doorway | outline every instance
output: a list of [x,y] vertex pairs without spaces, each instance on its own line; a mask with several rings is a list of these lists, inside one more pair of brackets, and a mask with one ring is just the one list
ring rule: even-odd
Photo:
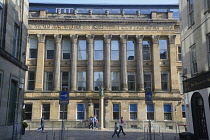
[[99,104],[98,103],[94,103],[94,115],[98,115],[97,116],[98,121],[100,117],[100,113]]

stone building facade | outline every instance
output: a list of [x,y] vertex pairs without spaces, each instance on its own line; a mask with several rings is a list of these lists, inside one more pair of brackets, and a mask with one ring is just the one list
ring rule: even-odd
[[1,114],[0,121],[0,139],[5,140],[17,139],[21,137],[22,119],[22,115],[24,91],[24,87],[25,71],[27,71],[27,67],[25,64],[26,60],[25,58],[27,42],[28,15],[28,1],[18,0],[20,1],[12,0],[0,0],[0,60],[0,110]]
[[206,140],[210,139],[210,120],[208,119],[210,116],[210,88],[209,84],[210,74],[210,31],[209,27],[210,21],[209,22],[210,13],[209,15],[210,7],[210,1],[208,0],[201,1],[197,0],[193,0],[183,1],[179,0],[180,6],[181,17],[180,15],[181,23],[181,40],[183,56],[183,63],[184,93],[188,131],[194,134],[196,139],[200,140],[201,138]]
[[[143,10],[144,5],[132,6],[114,5],[86,5],[50,4],[36,4],[30,3],[30,10],[27,53],[27,65],[29,69],[26,75],[25,96],[26,116],[31,125],[36,126],[36,122],[43,116],[46,118],[48,127],[52,126],[52,122],[58,124],[65,118],[67,127],[87,127],[87,121],[90,116],[97,115],[99,120],[105,128],[113,127],[113,122],[123,116],[126,123],[126,128],[142,128],[144,124],[149,118],[159,125],[170,128],[175,128],[175,121],[182,123],[185,119],[181,115],[185,113],[180,104],[182,100],[180,75],[182,72],[180,45],[179,21],[173,18],[174,14],[170,9],[178,9],[178,5],[164,6],[152,5],[147,7],[145,14]],[[69,91],[69,105],[59,105],[59,91]],[[149,105],[145,105],[145,88],[150,88],[153,94],[153,104]],[[104,94],[100,98],[99,89],[102,85],[104,89]]]

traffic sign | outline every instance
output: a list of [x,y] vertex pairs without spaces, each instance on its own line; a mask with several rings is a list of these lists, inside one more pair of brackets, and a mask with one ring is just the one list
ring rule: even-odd
[[153,104],[152,99],[153,101],[152,96],[152,92],[151,91],[147,91],[146,93],[145,91],[145,100],[146,104]]
[[69,104],[69,92],[65,91],[61,91],[59,97],[59,104]]

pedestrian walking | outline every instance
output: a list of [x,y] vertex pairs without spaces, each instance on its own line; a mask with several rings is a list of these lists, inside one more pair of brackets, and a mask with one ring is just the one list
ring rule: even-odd
[[121,131],[122,131],[123,135],[125,136],[126,135],[123,130],[123,125],[124,123],[123,118],[122,116],[119,120],[119,125],[120,129],[119,127],[118,138]]
[[89,121],[90,125],[89,123],[89,129],[92,128],[93,130],[93,124],[94,126],[93,122],[94,124],[93,117],[91,115]]
[[114,132],[112,136],[113,138],[115,134],[119,137],[117,130],[118,131],[117,121],[116,123],[115,121]]
[[94,123],[94,127],[95,129],[98,128],[98,122],[99,124],[97,117],[97,115],[95,115],[93,119]]
[[45,133],[44,129],[44,115],[41,119],[41,127],[37,129],[38,132],[41,128],[43,133],[44,131]]

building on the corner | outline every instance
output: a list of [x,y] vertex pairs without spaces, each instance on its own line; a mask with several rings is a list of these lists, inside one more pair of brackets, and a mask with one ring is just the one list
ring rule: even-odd
[[[93,5],[71,4],[52,4],[30,3],[28,41],[26,60],[28,71],[26,75],[25,96],[24,96],[27,118],[32,127],[38,127],[41,116],[44,116],[47,122],[47,127],[58,127],[59,122],[65,118],[66,127],[87,127],[89,116],[98,115],[99,121],[102,119],[106,128],[113,127],[114,122],[123,116],[126,123],[126,128],[142,128],[146,125],[149,118],[155,122],[156,126],[172,129],[176,127],[176,122],[181,123],[185,122],[185,112],[182,103],[182,93],[180,75],[182,75],[181,50],[179,26],[179,14],[178,5]],[[59,105],[59,92],[65,90],[69,91],[69,105]],[[153,95],[153,104],[149,105],[145,105],[145,88],[151,88]],[[99,91],[98,86],[104,86],[103,104],[100,109]]]
[[24,89],[25,71],[27,71],[27,66],[25,65],[26,59],[25,60],[26,54],[27,39],[28,31],[27,32],[28,24],[28,0],[0,0],[0,110],[1,114],[0,119],[0,139],[5,140],[17,139],[21,137],[22,119],[23,100],[24,94]]
[[210,120],[207,118],[210,118],[210,74],[210,31],[209,27],[210,21],[209,19],[210,15],[209,13],[210,9],[210,1],[208,0],[201,1],[197,0],[188,0],[184,1],[180,0],[180,21],[182,53],[183,57],[183,65],[184,93],[186,110],[187,124],[188,131],[195,135],[196,140],[206,140],[210,139]]

